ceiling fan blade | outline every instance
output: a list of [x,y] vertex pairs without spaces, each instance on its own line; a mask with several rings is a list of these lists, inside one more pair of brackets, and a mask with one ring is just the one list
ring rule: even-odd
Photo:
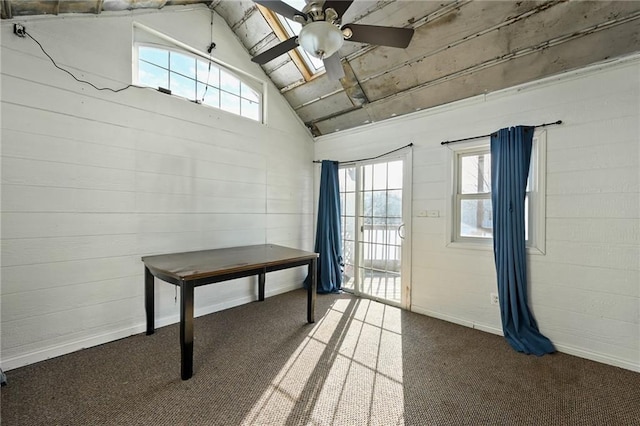
[[384,46],[402,48],[406,48],[409,44],[415,31],[410,28],[402,28],[379,26],[356,24],[345,24],[341,30],[350,29],[353,35],[345,40]]
[[294,36],[283,42],[263,52],[256,56],[251,59],[254,62],[262,65],[291,50],[298,46],[297,40],[298,36]]
[[342,66],[339,54],[336,52],[331,56],[323,60],[325,69],[329,78],[333,80],[337,80],[345,76],[344,68]]
[[254,0],[254,2],[271,10],[291,20],[294,20],[294,16],[298,15],[304,17],[306,21],[306,14],[298,10],[286,3],[282,1],[278,0]]
[[341,19],[346,11],[352,4],[353,0],[326,0],[323,6],[323,10],[330,8],[334,9],[337,13]]

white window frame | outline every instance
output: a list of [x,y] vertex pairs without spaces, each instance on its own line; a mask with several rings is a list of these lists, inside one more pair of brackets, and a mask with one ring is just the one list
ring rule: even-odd
[[472,243],[470,244],[481,243],[486,243],[486,241],[492,239],[485,237],[470,237],[461,235],[461,213],[460,208],[462,200],[487,200],[491,203],[491,195],[490,188],[488,192],[472,193],[467,193],[463,194],[461,190],[461,161],[463,157],[479,155],[489,154],[489,145],[484,144],[482,145],[456,151],[455,156],[455,162],[454,167],[455,173],[454,180],[455,178],[453,213],[454,214],[453,221],[454,228],[453,231],[452,241],[457,242]]
[[[221,62],[210,56],[172,38],[158,31],[136,22],[133,26],[135,30],[140,30],[146,33],[142,41],[134,38],[133,42],[132,67],[132,80],[134,84],[142,84],[138,81],[139,47],[151,47],[188,55],[207,62],[210,62],[222,71],[224,71],[236,77],[242,83],[249,87],[257,93],[259,98],[258,103],[258,120],[228,111],[218,107],[210,106],[205,104],[205,106],[229,113],[258,123],[266,124],[265,116],[266,96],[266,86],[265,82],[256,78],[240,69]],[[145,39],[149,36],[158,42],[154,42]],[[188,100],[197,102],[196,98]],[[219,86],[217,90],[222,90]],[[237,96],[242,100],[242,96]]]
[[[528,238],[526,242],[526,249],[529,254],[545,254],[546,250],[546,130],[536,130],[534,134],[528,184]],[[451,168],[450,197],[450,212],[447,224],[447,246],[454,248],[493,250],[493,239],[489,237],[460,237],[460,217],[461,213],[459,208],[461,199],[491,199],[491,193],[461,195],[459,189],[460,183],[460,158],[466,155],[490,152],[490,139],[485,139],[474,142],[451,146],[450,164]]]

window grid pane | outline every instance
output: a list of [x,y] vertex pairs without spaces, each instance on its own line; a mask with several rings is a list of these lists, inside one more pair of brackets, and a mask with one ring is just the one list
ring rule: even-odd
[[170,65],[169,67],[172,72],[177,73],[189,78],[195,78],[196,72],[195,68],[196,64],[196,58],[183,54],[175,52],[169,52]]
[[459,203],[460,219],[460,228],[459,235],[463,237],[478,238],[492,238],[493,232],[492,223],[493,219],[492,214],[491,198],[479,199],[466,199],[462,198]]
[[338,170],[340,192],[343,254],[344,265],[343,270],[343,288],[347,290],[354,290],[355,286],[355,277],[356,273],[355,266],[356,261],[355,254],[356,225],[355,208],[355,168],[351,167],[345,167]]
[[490,193],[491,189],[491,167],[490,152],[470,155],[462,155],[459,157],[460,177],[459,184],[460,186],[459,191],[463,194],[469,194]]
[[240,99],[239,97],[221,90],[220,95],[220,101],[221,109],[239,115],[240,113]]
[[167,88],[169,87],[169,72],[168,70],[146,62],[144,61],[139,61],[138,70],[138,84],[156,88],[160,87]]
[[258,121],[260,120],[260,114],[259,105],[257,102],[253,102],[243,98],[241,98],[241,116],[249,118]]
[[[458,154],[456,164],[458,181],[456,199],[456,222],[455,240],[464,239],[489,240],[493,238],[493,223],[491,199],[491,156],[488,147],[485,150]],[[527,183],[527,191],[525,201],[525,239],[528,243],[531,234],[530,211],[530,184],[534,175],[534,156],[533,156]]]
[[191,100],[195,100],[196,86],[196,81],[183,76],[174,72],[170,72],[170,89],[174,95],[184,97]]
[[139,60],[159,66],[168,70],[169,66],[169,51],[162,49],[144,46],[140,46],[138,52],[138,56]]
[[231,74],[221,69],[220,76],[220,89],[234,95],[239,96],[240,94],[240,80]]
[[203,103],[209,106],[220,108],[219,90],[217,88],[210,86],[206,86],[201,83],[197,83],[198,97],[196,98]]
[[187,53],[175,52],[169,49],[138,45],[138,67],[137,84],[156,88],[161,87],[170,89],[172,94],[192,100],[196,100],[206,105],[221,109],[260,122],[262,122],[261,95],[237,77],[206,60],[200,60],[195,56]]
[[247,100],[255,102],[259,102],[259,96],[257,92],[252,89],[247,85],[243,82],[241,82],[241,97],[242,97]]
[[220,72],[219,68],[214,65],[207,62],[202,61],[198,61],[197,70],[197,81],[208,84],[217,88],[219,88],[220,84],[219,80],[220,76]]

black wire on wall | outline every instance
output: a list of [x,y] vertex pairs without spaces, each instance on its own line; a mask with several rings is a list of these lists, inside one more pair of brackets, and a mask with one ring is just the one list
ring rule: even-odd
[[56,68],[68,74],[78,82],[88,85],[99,91],[110,91],[116,93],[123,91],[132,87],[145,89],[149,89],[150,87],[134,85],[130,84],[126,86],[121,88],[115,89],[108,87],[99,87],[89,81],[83,80],[77,77],[70,71],[59,66],[55,61],[44,48],[41,43],[25,30],[23,30],[22,33],[27,36],[37,44],[42,51],[52,63]]

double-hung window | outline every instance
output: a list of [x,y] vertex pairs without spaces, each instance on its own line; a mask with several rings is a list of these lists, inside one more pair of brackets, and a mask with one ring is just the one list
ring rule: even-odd
[[[471,146],[453,148],[453,161],[452,204],[450,245],[468,248],[481,247],[491,247],[493,234],[493,217],[491,197],[491,157],[489,141],[485,140]],[[544,253],[545,249],[545,168],[546,132],[542,131],[534,134],[530,167],[525,200],[525,237],[528,250],[533,253]]]
[[457,241],[492,238],[491,180],[491,157],[488,146],[467,151],[461,151],[456,154],[456,167],[457,171],[455,212],[456,216],[455,225],[455,240]]

